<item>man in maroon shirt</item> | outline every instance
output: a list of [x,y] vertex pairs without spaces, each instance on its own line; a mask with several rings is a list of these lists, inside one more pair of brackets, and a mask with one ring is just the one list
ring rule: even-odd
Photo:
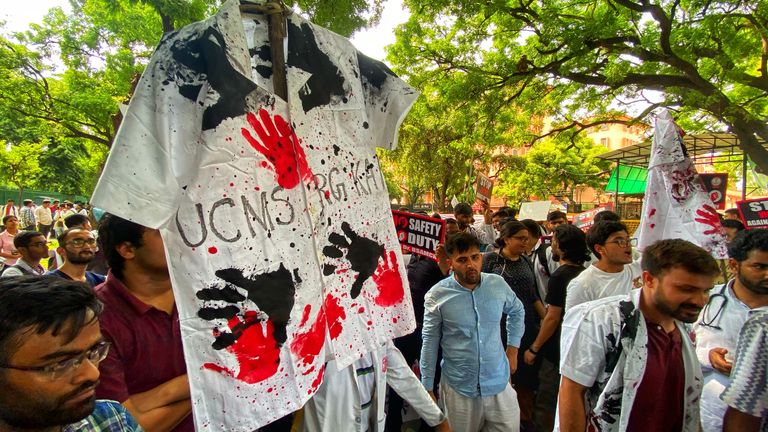
[[99,229],[99,240],[110,267],[106,282],[96,288],[98,296],[105,306],[101,319],[102,334],[112,345],[108,356],[99,366],[101,377],[96,395],[100,398],[119,400],[145,430],[194,431],[191,413],[191,401],[182,347],[178,315],[176,309],[161,236],[157,230],[147,228],[108,213],[102,220]]

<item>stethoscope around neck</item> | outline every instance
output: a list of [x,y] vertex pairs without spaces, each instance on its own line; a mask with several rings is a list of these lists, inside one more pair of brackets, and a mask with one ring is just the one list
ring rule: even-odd
[[722,285],[719,292],[711,295],[709,300],[701,312],[701,319],[699,322],[702,326],[719,330],[722,330],[719,324],[728,301],[728,297],[726,295],[726,291],[733,285],[733,279]]

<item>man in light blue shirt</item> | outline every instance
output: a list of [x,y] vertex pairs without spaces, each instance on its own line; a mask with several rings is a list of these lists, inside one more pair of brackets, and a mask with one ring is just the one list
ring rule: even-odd
[[[481,273],[482,256],[478,239],[467,233],[459,233],[450,238],[445,246],[453,271],[452,275],[436,284],[425,296],[425,311],[422,334],[423,340],[420,365],[422,383],[433,397],[436,362],[438,347],[442,348],[443,361],[440,388],[440,403],[452,429],[470,432],[481,431],[519,431],[519,410],[516,394],[509,383],[510,375],[517,369],[517,352],[524,329],[524,306],[500,275]],[[501,342],[500,325],[503,313],[507,315],[506,328],[508,345],[505,352]]]

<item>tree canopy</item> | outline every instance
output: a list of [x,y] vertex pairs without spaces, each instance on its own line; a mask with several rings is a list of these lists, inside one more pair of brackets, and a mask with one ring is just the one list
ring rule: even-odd
[[[41,22],[32,25],[24,32],[0,34],[0,144],[16,146],[23,142],[45,142],[44,151],[38,155],[42,173],[36,186],[86,194],[92,189],[115,134],[120,117],[118,105],[128,101],[143,70],[163,34],[211,15],[223,1],[219,0],[70,0],[71,12],[58,8],[51,8]],[[288,6],[300,9],[316,22],[344,35],[375,22],[380,17],[382,1],[348,0],[339,1],[319,0],[293,0],[285,2]]]
[[663,106],[673,109],[690,132],[721,125],[737,135],[742,147],[763,170],[768,170],[768,154],[758,141],[768,139],[768,98],[768,1],[599,0],[584,2],[569,0],[494,0],[470,2],[459,0],[404,0],[412,13],[409,21],[397,30],[397,44],[391,49],[389,58],[403,67],[406,74],[427,75],[436,80],[458,73],[466,76],[470,93],[485,101],[491,93],[502,91],[509,96],[503,101],[527,112],[531,107],[556,119],[555,130],[567,128],[583,129],[596,122],[609,120],[615,108],[638,111],[637,120],[642,119],[655,108]]

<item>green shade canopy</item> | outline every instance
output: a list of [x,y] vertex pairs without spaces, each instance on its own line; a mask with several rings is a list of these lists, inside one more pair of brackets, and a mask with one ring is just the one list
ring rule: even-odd
[[647,169],[633,166],[619,165],[612,172],[609,180],[604,191],[615,193],[616,188],[617,170],[618,172],[618,192],[625,195],[644,194],[645,192],[647,176]]

